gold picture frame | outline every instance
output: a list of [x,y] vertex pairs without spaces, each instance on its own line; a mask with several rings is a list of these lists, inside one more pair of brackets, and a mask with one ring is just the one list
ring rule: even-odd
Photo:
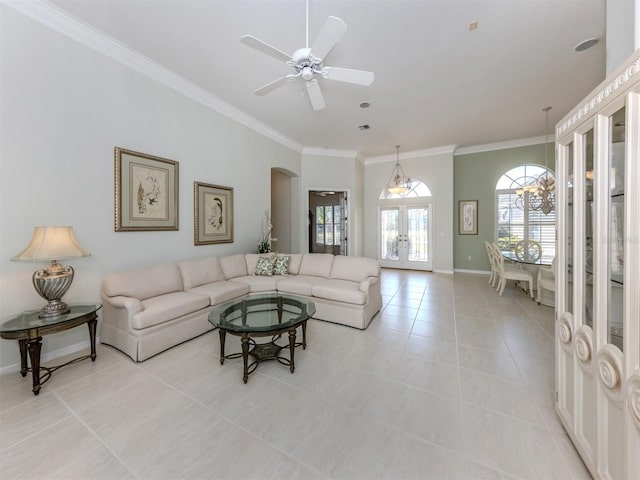
[[115,161],[115,232],[140,231],[166,231],[179,230],[179,162],[121,148],[115,147],[114,157]]
[[459,235],[478,235],[478,200],[461,200],[458,202],[459,208],[458,217]]
[[230,243],[234,242],[233,188],[199,182],[195,181],[194,186],[194,246],[221,243]]

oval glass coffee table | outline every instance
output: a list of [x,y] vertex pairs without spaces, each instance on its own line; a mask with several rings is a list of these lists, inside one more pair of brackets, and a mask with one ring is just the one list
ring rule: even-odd
[[[315,312],[315,305],[311,300],[293,295],[272,293],[248,295],[220,304],[209,314],[209,322],[219,330],[220,344],[220,363],[224,364],[224,360],[242,357],[244,365],[243,380],[246,385],[249,376],[257,367],[260,362],[267,360],[276,360],[281,364],[289,366],[292,374],[295,369],[294,356],[296,347],[301,345],[306,349],[306,322]],[[225,355],[225,341],[227,333],[241,337],[242,352]],[[288,346],[277,343],[284,333],[288,333],[290,358],[282,357],[279,353]],[[296,328],[302,326],[302,341],[296,344]],[[272,337],[269,343],[256,343],[255,337]],[[249,356],[253,357],[253,361],[249,364]]]

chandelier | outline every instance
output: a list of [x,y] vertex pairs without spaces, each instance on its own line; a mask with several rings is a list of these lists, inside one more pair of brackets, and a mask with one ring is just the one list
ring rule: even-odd
[[405,176],[404,172],[399,162],[399,150],[400,146],[398,145],[396,146],[397,152],[397,156],[396,163],[393,170],[388,182],[387,183],[387,189],[390,193],[400,195],[406,193],[411,187],[411,179]]
[[516,191],[517,196],[516,205],[523,209],[526,204],[531,211],[540,211],[547,216],[555,207],[555,178],[549,177],[548,158],[548,124],[549,112],[552,107],[550,106],[543,109],[546,115],[545,142],[545,170],[544,177],[539,177],[528,183]]

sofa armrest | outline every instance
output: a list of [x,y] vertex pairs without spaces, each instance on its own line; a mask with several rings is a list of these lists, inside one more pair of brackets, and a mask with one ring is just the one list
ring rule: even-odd
[[144,310],[144,307],[141,301],[137,299],[132,297],[122,296],[117,296],[109,297],[103,294],[101,295],[103,302],[114,308],[119,309],[123,309],[127,310],[128,317],[130,317]]
[[365,293],[368,293],[371,287],[375,285],[379,282],[379,277],[368,277],[368,278],[360,282],[359,286],[359,290]]

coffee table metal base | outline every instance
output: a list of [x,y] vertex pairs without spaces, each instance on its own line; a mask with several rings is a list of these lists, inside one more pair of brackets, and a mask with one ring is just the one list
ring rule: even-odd
[[[295,368],[295,348],[300,345],[306,350],[306,320],[301,323],[292,327],[280,330],[265,332],[262,336],[259,332],[246,333],[236,333],[228,331],[230,334],[241,337],[242,352],[225,355],[225,350],[226,330],[219,329],[220,345],[220,363],[224,364],[225,359],[233,359],[242,357],[244,366],[243,373],[243,382],[246,384],[248,380],[248,376],[255,371],[259,363],[269,360],[276,360],[280,363],[290,368],[290,371],[293,375]],[[271,341],[266,343],[258,343],[251,337],[265,337],[272,336]],[[289,342],[288,345],[279,345],[278,342],[284,333],[288,333]],[[296,330],[298,326],[302,326],[302,342],[296,343]],[[280,355],[281,350],[288,348],[290,353],[290,358],[285,357]],[[253,357],[255,360],[249,363],[249,356]]]

